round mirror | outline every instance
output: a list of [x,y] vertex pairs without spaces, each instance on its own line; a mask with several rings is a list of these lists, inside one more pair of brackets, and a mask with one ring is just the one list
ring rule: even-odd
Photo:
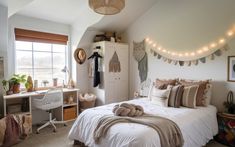
[[74,53],[74,57],[77,63],[79,64],[83,64],[85,62],[86,58],[86,54],[85,50],[81,48],[77,48]]

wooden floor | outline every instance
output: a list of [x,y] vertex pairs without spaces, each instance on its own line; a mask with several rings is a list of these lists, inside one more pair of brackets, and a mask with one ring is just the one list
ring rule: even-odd
[[[40,134],[36,134],[34,133],[30,135],[28,139],[25,140],[14,146],[15,147],[57,147],[55,146],[62,147],[80,147],[77,145],[73,145],[73,141],[69,140],[68,137],[68,133],[73,123],[74,122],[72,122],[67,125],[69,126],[64,127],[62,124],[60,127],[59,125],[56,133],[54,133],[52,128],[50,127],[48,127],[40,131]],[[205,147],[227,147],[214,141],[212,141]],[[35,128],[34,131],[35,133]]]

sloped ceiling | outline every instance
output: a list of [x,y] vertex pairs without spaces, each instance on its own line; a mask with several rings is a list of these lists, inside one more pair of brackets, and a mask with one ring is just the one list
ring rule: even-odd
[[[126,28],[142,14],[147,10],[151,8],[158,0],[126,0],[126,5],[124,9],[119,14],[110,16],[105,16],[97,14],[92,11],[88,6],[88,0],[32,0],[8,0],[11,1],[8,5],[10,9],[10,7],[14,7],[14,11],[17,10],[16,6],[18,6],[18,10],[17,14],[38,18],[43,19],[50,20],[56,22],[73,25],[78,22],[83,23],[85,17],[85,21],[87,21],[86,17],[88,10],[90,14],[93,13],[100,16],[100,18],[103,17],[99,22],[90,27],[95,28],[98,30],[116,31],[118,32],[123,30]],[[18,1],[16,2],[12,3],[14,1]],[[26,5],[27,1],[29,3]]]
[[105,16],[97,23],[90,27],[95,28],[101,31],[113,31],[120,32],[120,33],[124,30],[132,23],[137,19],[149,9],[156,3],[160,0],[126,0],[126,5],[124,9],[119,14],[111,16]]

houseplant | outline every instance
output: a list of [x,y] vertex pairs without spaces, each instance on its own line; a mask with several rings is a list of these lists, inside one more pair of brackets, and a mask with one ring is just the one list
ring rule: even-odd
[[26,75],[23,75],[15,74],[8,80],[4,80],[2,81],[3,87],[6,92],[7,95],[12,94],[19,93],[20,91],[20,85],[21,83],[26,85],[27,87]]

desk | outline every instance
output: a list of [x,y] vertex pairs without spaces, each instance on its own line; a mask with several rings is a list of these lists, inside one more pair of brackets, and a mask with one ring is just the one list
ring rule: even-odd
[[[27,114],[32,116],[33,119],[34,117],[32,114],[32,99],[35,98],[43,97],[46,91],[36,91],[34,92],[27,92],[16,94],[11,95],[7,95],[3,97],[4,103],[4,116],[6,116],[8,114]],[[79,89],[71,89],[63,88],[63,99],[64,103],[63,103],[62,107],[55,109],[54,116],[56,119],[57,120],[64,121],[68,121],[76,119],[77,118],[65,117],[64,114],[69,108],[77,109],[76,110],[76,117],[78,116],[79,112],[79,106],[78,93]],[[73,103],[69,104],[66,103],[66,101],[71,95],[74,99],[73,98]],[[14,108],[15,108],[15,111],[10,111],[9,107]]]

